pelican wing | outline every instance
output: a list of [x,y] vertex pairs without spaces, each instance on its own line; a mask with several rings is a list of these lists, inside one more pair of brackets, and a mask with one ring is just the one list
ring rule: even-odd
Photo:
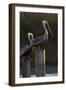
[[24,47],[20,49],[20,56],[27,52],[28,51],[34,46],[37,46],[43,42],[45,42],[43,41],[47,38],[45,37],[47,36],[43,35],[41,36],[40,36],[33,40],[33,42],[31,44],[27,45]]
[[26,52],[32,48],[32,44],[28,44],[30,45],[26,45],[26,46],[21,48],[20,51],[20,56],[21,56]]
[[40,36],[33,40],[33,46],[36,46],[42,43],[42,41],[43,43],[46,38],[46,37],[47,36],[43,35],[41,36]]

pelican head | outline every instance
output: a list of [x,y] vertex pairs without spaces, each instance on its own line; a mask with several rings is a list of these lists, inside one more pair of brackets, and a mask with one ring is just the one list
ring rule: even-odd
[[42,24],[44,25],[49,23],[45,20],[42,20]]
[[53,35],[49,26],[48,22],[46,20],[42,20],[42,23],[45,30],[45,33],[48,34],[48,29],[50,33],[53,38]]
[[32,33],[28,33],[28,39],[31,44],[33,40],[33,34]]

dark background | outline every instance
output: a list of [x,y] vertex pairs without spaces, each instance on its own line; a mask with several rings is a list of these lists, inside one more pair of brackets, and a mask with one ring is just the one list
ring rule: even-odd
[[[20,48],[21,48],[27,44],[29,44],[28,37],[27,39],[27,34],[28,32],[32,32],[33,33],[35,38],[39,35],[40,35],[44,34],[44,30],[42,24],[42,20],[47,20],[51,29],[51,30],[53,34],[53,38],[49,37],[48,44],[47,42],[46,49],[46,65],[47,65],[49,66],[47,67],[52,66],[51,69],[54,65],[55,66],[55,70],[57,73],[57,65],[58,61],[56,60],[58,60],[57,51],[57,45],[58,47],[57,43],[57,39],[58,35],[57,37],[58,33],[57,28],[58,27],[57,24],[58,26],[57,21],[58,23],[57,18],[57,14],[52,14],[48,13],[50,14],[46,13],[36,13],[24,12],[20,12]],[[50,37],[50,34],[49,35]],[[33,63],[34,65],[34,62]]]

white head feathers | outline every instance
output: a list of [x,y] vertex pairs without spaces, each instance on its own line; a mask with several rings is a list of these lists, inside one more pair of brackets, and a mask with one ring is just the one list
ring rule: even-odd
[[28,38],[31,44],[32,42],[34,38],[33,39],[33,34],[32,33],[28,33]]

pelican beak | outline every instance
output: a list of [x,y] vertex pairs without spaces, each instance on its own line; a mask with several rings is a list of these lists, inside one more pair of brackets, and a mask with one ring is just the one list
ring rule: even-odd
[[49,31],[52,37],[53,37],[53,34],[49,26],[49,24],[47,24],[48,28]]
[[51,30],[47,21],[45,20],[43,20],[42,23],[45,30],[50,32],[50,33],[53,38],[53,34]]

